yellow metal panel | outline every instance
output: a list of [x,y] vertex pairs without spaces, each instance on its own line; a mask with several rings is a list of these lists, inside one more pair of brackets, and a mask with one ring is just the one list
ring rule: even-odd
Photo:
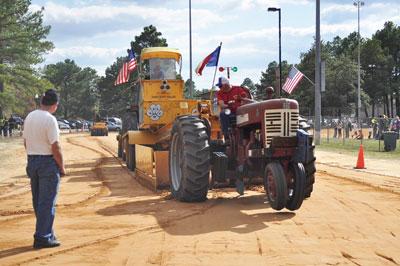
[[162,80],[143,80],[143,101],[158,101],[176,99],[183,99],[183,92],[184,84],[183,80],[167,80],[165,83],[169,85],[170,89],[166,90],[167,89],[161,89],[163,82]]
[[140,59],[143,60],[153,58],[172,58],[179,62],[181,55],[178,49],[174,48],[162,47],[153,47],[149,48],[146,48],[142,49]]
[[169,185],[169,160],[168,162],[169,156],[169,152],[167,151],[156,151],[154,152],[155,164],[155,171],[157,187],[164,187]]
[[152,133],[148,131],[128,131],[127,135],[128,135],[129,144],[154,144],[157,142],[158,136],[157,134]]
[[153,154],[153,150],[152,148],[140,145],[135,145],[136,164],[136,168],[145,173],[149,175],[154,176],[153,167],[153,161],[154,163]]

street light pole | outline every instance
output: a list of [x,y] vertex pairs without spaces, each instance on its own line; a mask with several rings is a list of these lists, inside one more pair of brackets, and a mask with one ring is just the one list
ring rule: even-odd
[[353,6],[357,6],[358,14],[358,57],[358,70],[357,97],[357,122],[360,126],[360,122],[361,104],[361,100],[360,95],[361,91],[360,86],[360,6],[364,6],[364,2],[359,0],[356,1],[358,2],[353,2]]
[[281,8],[277,8],[272,7],[268,8],[268,12],[274,12],[278,11],[279,15],[279,90],[277,90],[277,95],[279,98],[281,94],[282,84],[282,73],[281,56]]

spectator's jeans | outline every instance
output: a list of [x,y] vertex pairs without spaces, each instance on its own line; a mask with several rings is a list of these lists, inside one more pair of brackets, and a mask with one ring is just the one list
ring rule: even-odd
[[229,138],[229,130],[231,117],[233,117],[236,115],[233,113],[229,114],[231,115],[226,115],[224,111],[221,111],[220,114],[220,121],[222,132],[225,138],[225,139]]
[[35,155],[31,156],[28,156],[27,173],[30,178],[33,206],[36,217],[36,227],[34,237],[35,241],[48,241],[55,238],[53,231],[53,224],[55,216],[55,205],[60,179],[60,174],[58,166],[52,156],[46,156]]
[[8,130],[9,130],[8,126],[4,126],[3,129],[3,133],[4,137],[7,137],[8,135]]

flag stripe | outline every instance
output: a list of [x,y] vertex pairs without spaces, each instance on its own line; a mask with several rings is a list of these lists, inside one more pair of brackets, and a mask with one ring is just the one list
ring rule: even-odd
[[207,56],[204,60],[200,62],[198,66],[196,67],[195,72],[196,73],[199,75],[202,75],[202,72],[204,68],[207,64],[212,56],[212,54],[211,54]]
[[219,59],[220,51],[221,46],[218,46],[214,51],[201,61],[198,65],[195,70],[195,73],[201,76],[202,74],[202,72],[205,66],[217,66],[218,64]]
[[294,67],[292,67],[289,72],[289,74],[282,88],[285,91],[289,94],[290,94],[293,92],[297,85],[301,80],[304,75],[298,70]]
[[129,62],[127,62],[123,63],[116,80],[114,84],[115,84],[115,86],[125,83],[129,81],[130,73],[134,71],[135,70],[137,66],[137,62],[135,57],[132,51],[130,49],[129,51]]

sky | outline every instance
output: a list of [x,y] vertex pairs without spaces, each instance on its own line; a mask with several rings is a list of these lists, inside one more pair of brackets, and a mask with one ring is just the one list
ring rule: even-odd
[[[282,61],[286,60],[290,63],[299,63],[301,54],[309,50],[314,42],[316,0],[192,0],[192,56],[193,80],[197,89],[211,88],[215,68],[205,67],[202,76],[198,76],[193,72],[197,65],[222,42],[219,66],[237,67],[238,71],[230,76],[231,84],[240,85],[245,78],[249,77],[256,83],[260,81],[261,72],[266,70],[268,63],[279,60],[278,23],[278,12],[267,12],[268,7],[281,7]],[[48,37],[56,47],[45,56],[45,64],[55,63],[69,58],[74,60],[80,67],[90,67],[96,69],[99,76],[104,76],[105,69],[109,66],[120,56],[126,56],[126,49],[130,47],[130,41],[140,34],[145,26],[153,24],[167,41],[169,47],[177,48],[181,51],[183,59],[182,74],[184,80],[189,78],[190,61],[189,50],[189,0],[146,0],[142,1],[114,0],[51,0],[32,0],[31,11],[44,7],[44,23],[51,26],[51,31]],[[357,7],[353,5],[354,0],[321,0],[321,40],[330,41],[336,36],[345,37],[357,30]],[[365,0],[360,12],[360,35],[369,38],[378,30],[382,29],[385,21],[393,21],[396,25],[400,25],[400,0]],[[226,76],[226,72],[218,72],[217,76]]]

